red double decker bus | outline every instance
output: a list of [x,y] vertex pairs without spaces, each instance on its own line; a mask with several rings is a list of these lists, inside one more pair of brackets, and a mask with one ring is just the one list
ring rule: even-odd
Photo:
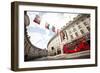
[[73,41],[73,42],[65,44],[63,47],[63,53],[74,53],[87,50],[90,50],[90,40],[86,40],[85,38],[82,38],[78,39]]

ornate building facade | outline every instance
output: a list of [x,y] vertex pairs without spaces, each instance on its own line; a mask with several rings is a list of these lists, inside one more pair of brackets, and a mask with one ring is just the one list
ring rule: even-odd
[[[47,46],[48,48],[48,55],[51,56],[62,54],[65,54],[78,52],[83,51],[90,50],[90,15],[88,14],[79,14],[78,16],[73,19],[73,21],[70,21],[70,22],[66,24],[67,25],[62,28],[60,33],[55,35],[53,38],[52,36],[52,38],[49,42]],[[82,45],[84,44],[87,44],[83,46]],[[85,40],[85,43],[84,42]],[[71,50],[68,50],[69,49]]]

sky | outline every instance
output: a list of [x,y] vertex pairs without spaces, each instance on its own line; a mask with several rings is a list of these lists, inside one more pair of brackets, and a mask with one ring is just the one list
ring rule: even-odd
[[[52,31],[52,27],[53,25],[56,29],[54,30],[61,29],[61,27],[65,26],[67,22],[68,23],[70,21],[72,21],[74,17],[75,17],[79,14],[75,14],[63,13],[57,13],[43,12],[38,12],[28,11],[27,14],[29,16],[30,22],[29,26],[27,26],[27,30],[29,37],[30,35],[30,40],[33,45],[39,48],[43,49],[47,49],[47,45],[49,41],[56,33]],[[41,19],[40,24],[38,24],[33,21],[36,15],[39,15]],[[50,24],[49,31],[46,27],[45,29],[45,23],[46,23]]]

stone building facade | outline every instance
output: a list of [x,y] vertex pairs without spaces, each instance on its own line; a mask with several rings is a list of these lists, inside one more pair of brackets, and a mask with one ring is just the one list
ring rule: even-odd
[[48,52],[47,54],[48,51],[45,49],[39,48],[35,46],[33,46],[35,45],[30,42],[30,36],[27,35],[27,31],[26,27],[28,26],[30,22],[29,23],[29,19],[26,13],[25,12],[24,21],[25,26],[24,29],[24,59],[25,61],[34,60],[34,59],[43,57],[47,56]]
[[87,38],[86,39],[86,40],[90,40],[90,15],[88,14],[79,14],[77,17],[73,18],[73,21],[70,21],[70,22],[65,25],[67,26],[65,26],[61,29],[61,33],[60,34],[56,34],[53,38],[52,37],[47,46],[48,48],[48,55],[52,56],[60,54],[63,54],[63,45],[69,43],[74,42],[72,41],[77,40],[83,37]]

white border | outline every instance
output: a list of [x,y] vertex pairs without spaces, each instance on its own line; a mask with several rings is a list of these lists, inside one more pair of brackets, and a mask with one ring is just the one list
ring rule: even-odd
[[[60,66],[69,65],[67,66],[72,65],[76,65],[91,64],[95,64],[95,35],[94,37],[95,33],[95,10],[93,9],[87,9],[73,8],[67,8],[67,7],[65,8],[61,7],[63,8],[59,7],[49,7],[45,6],[47,7],[41,6],[30,6],[20,5],[19,8],[19,16],[18,14],[19,18],[19,56],[18,54],[19,60],[19,68],[29,68],[33,67],[31,68],[40,67],[45,67],[56,66]],[[46,61],[38,61],[24,62],[24,11],[26,10],[41,11],[46,11],[61,12],[65,12],[80,13],[87,13],[91,14],[91,27],[90,25],[91,29],[91,33],[92,31],[91,36],[91,43],[92,41],[91,45],[92,49],[91,47],[91,54],[90,52],[91,59],[82,59],[68,60],[60,60]]]

